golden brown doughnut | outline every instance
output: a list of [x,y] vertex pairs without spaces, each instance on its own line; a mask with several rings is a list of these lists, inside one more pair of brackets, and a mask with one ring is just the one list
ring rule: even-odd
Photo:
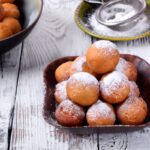
[[116,70],[121,72],[125,74],[128,78],[128,79],[132,81],[132,80],[135,81],[137,80],[137,70],[135,66],[135,65],[130,62],[129,62],[122,58],[121,59],[120,57],[119,62],[116,67]]
[[86,57],[84,56],[80,56],[76,58],[73,62],[69,70],[69,72],[70,76],[74,74],[74,73],[81,72],[87,72],[94,75],[95,77],[97,74],[93,72],[94,71],[90,69],[86,61]]
[[15,0],[0,0],[0,3],[14,3]]
[[112,105],[109,104],[101,101],[96,102],[98,103],[92,105],[88,110],[86,116],[87,122],[89,126],[94,126],[109,125],[113,125],[115,123],[116,117],[114,110],[112,106]]
[[89,47],[86,55],[87,62],[89,66],[94,72],[99,73],[101,74],[106,73],[113,71],[118,63],[119,59],[119,54],[118,49],[116,45],[109,41],[102,40],[100,41],[95,42],[92,46]]
[[130,96],[129,98],[122,103],[118,105],[117,110],[117,116],[120,121],[122,124],[131,125],[135,125],[142,124],[144,121],[147,115],[148,110],[146,102],[140,97]]
[[20,13],[18,7],[16,5],[9,3],[6,3],[2,4],[2,5],[4,9],[4,12],[5,18],[8,17],[12,17],[18,19],[19,19],[20,15]]
[[129,96],[135,96],[139,97],[140,93],[139,89],[137,85],[134,81],[130,81],[130,92]]
[[72,63],[72,61],[68,61],[68,62],[62,64],[56,69],[55,73],[55,77],[58,83],[59,82],[60,82],[68,79],[69,77],[69,69]]
[[13,33],[14,34],[15,34],[21,31],[21,26],[18,20],[14,18],[12,18],[8,17],[10,18],[5,18],[3,21],[4,24],[8,26],[8,28],[10,28]]
[[119,103],[123,101],[129,96],[130,90],[130,85],[128,79],[124,74],[120,72],[115,71],[113,72],[108,74],[102,77],[102,79],[100,81],[100,91],[102,96],[105,101],[112,104]]
[[88,73],[84,72],[74,73],[68,80],[67,83],[67,94],[69,98],[69,99],[78,104],[82,106],[89,106],[93,104],[98,100],[99,94],[99,85],[98,81],[95,77]]
[[61,103],[60,104],[56,110],[55,115],[56,118],[58,122],[59,123],[64,126],[78,126],[82,125],[82,123],[85,117],[85,113],[82,107],[78,106],[78,105],[73,103],[73,102],[69,100],[66,100]]
[[12,32],[5,24],[1,23],[0,24],[0,40],[2,40],[12,35],[13,33]]
[[68,99],[67,92],[66,91],[66,87],[67,81],[65,81],[58,83],[56,86],[56,87],[54,95],[57,102],[60,103],[65,100]]
[[4,17],[4,9],[0,3],[0,22]]

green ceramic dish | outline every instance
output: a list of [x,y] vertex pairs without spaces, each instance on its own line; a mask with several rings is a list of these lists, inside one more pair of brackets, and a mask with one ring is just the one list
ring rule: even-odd
[[[100,34],[94,31],[87,21],[92,12],[97,8],[97,5],[92,4],[92,5],[85,2],[82,2],[77,8],[75,12],[74,19],[75,17],[75,21],[79,28],[86,33],[96,38],[108,40],[117,41],[125,41],[134,40],[142,38],[149,36],[150,36],[150,29],[149,29],[146,31],[142,33],[132,36],[117,36],[119,37],[115,36],[111,35],[112,36],[108,36],[104,34]],[[146,12],[150,17],[150,9],[148,8],[147,8]]]

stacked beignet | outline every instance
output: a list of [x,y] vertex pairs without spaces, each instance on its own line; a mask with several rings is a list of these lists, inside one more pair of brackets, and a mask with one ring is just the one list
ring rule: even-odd
[[131,63],[120,57],[120,55],[117,46],[113,43],[109,41],[102,40],[96,42],[89,47],[87,51],[86,56],[81,56],[77,57],[74,61],[62,64],[56,69],[55,74],[56,79],[58,83],[56,86],[55,94],[55,98],[59,105],[58,106],[55,115],[57,120],[61,125],[68,126],[78,126],[85,122],[90,126],[113,125],[118,120],[122,124],[129,125],[133,125],[142,124],[147,116],[148,110],[146,102],[140,97],[140,93],[137,83],[136,85],[137,75],[137,70],[135,66]]

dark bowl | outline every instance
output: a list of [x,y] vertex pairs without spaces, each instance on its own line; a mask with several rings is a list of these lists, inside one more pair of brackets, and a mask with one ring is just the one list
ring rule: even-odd
[[18,7],[21,13],[20,21],[23,29],[22,30],[22,31],[5,39],[0,41],[0,55],[8,51],[17,45],[21,42],[27,37],[34,27],[39,19],[41,14],[43,5],[43,1],[41,0],[15,0],[15,3]]
[[[143,125],[123,125],[119,124],[107,126],[93,127],[89,127],[86,125],[85,125],[78,127],[65,127],[58,124],[55,118],[56,102],[54,96],[55,86],[57,83],[55,79],[55,71],[56,69],[59,65],[68,61],[72,61],[77,57],[75,56],[69,57],[71,56],[69,56],[67,57],[60,58],[54,61],[47,66],[44,72],[44,80],[46,88],[45,98],[44,103],[43,112],[44,118],[49,124],[54,126],[62,130],[70,131],[74,133],[81,134],[97,133],[99,132],[103,133],[114,132],[130,132],[136,130],[138,130],[147,126],[150,125],[150,111],[148,113],[147,117]],[[141,95],[147,103],[148,107],[149,111],[150,110],[150,65],[144,60],[141,58],[133,55],[125,54],[121,54],[121,57],[133,63],[137,68],[138,72],[138,76],[137,83],[139,87],[141,94]]]

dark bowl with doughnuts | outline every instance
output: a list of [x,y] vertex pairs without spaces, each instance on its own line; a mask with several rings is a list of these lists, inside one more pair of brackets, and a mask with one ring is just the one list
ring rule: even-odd
[[26,38],[30,33],[35,26],[39,19],[41,15],[42,11],[43,4],[43,0],[15,0],[14,4],[17,5],[20,12],[20,17],[19,22],[21,23],[22,29],[21,31],[4,39],[0,40],[0,54],[2,54],[10,50],[14,47],[16,46]]
[[[44,104],[43,111],[43,115],[46,122],[51,125],[59,129],[69,131],[78,134],[85,134],[96,133],[101,132],[99,133],[118,132],[131,132],[135,130],[138,130],[145,127],[150,125],[150,112],[148,112],[148,114],[146,118],[144,123],[140,125],[123,125],[119,124],[103,126],[95,127],[91,127],[86,124],[86,122],[82,125],[84,126],[74,127],[67,127],[60,125],[57,121],[55,117],[55,112],[57,104],[54,96],[55,86],[57,82],[55,78],[55,71],[58,66],[68,61],[72,61],[78,56],[70,56],[66,57],[60,58],[50,63],[46,68],[44,72],[44,79],[46,90]],[[150,109],[150,90],[149,92],[150,86],[150,65],[146,61],[141,58],[137,56],[126,54],[121,54],[121,57],[130,62],[134,64],[137,68],[138,73],[137,82],[138,85],[141,93],[141,95],[145,100],[148,106],[148,109]]]

